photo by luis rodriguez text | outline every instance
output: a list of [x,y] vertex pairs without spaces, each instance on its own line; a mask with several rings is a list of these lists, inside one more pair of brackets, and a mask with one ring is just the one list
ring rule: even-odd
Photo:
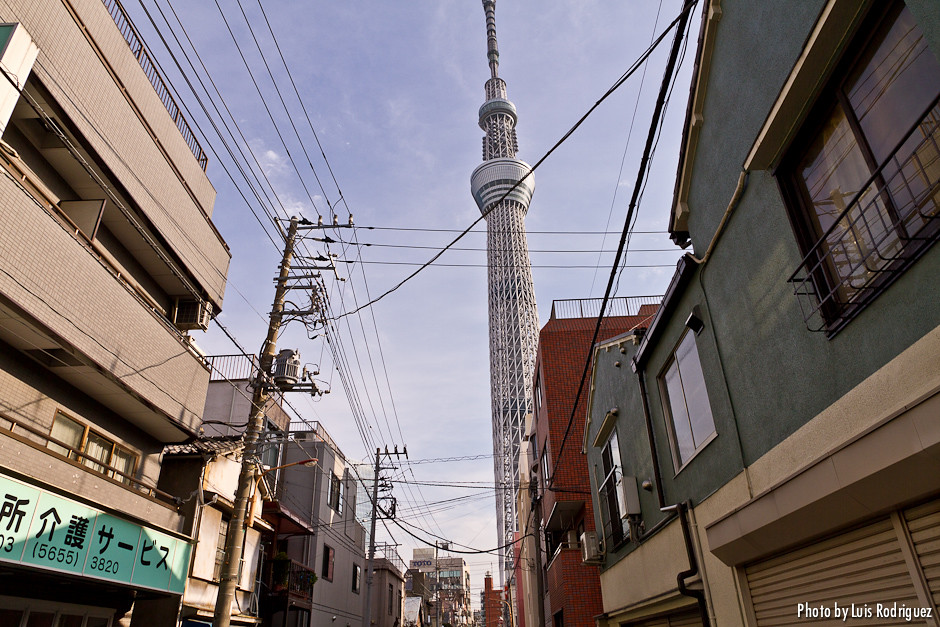
[[809,620],[820,619],[834,619],[846,622],[853,619],[901,619],[907,621],[929,619],[933,617],[933,607],[914,607],[901,603],[848,604],[844,606],[835,601],[831,606],[822,604],[816,605],[806,602],[798,603],[796,612],[798,618]]

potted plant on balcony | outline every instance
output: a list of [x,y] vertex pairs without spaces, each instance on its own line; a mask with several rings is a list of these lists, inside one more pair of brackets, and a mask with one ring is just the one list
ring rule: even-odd
[[291,561],[286,552],[279,552],[274,556],[272,566],[272,589],[277,592],[286,591],[289,583]]

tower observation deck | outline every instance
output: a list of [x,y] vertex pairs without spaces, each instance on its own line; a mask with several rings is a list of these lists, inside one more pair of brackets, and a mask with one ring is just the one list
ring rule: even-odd
[[534,190],[534,177],[528,164],[516,157],[518,147],[515,128],[517,120],[516,108],[507,98],[506,83],[498,75],[499,56],[495,24],[495,0],[483,0],[487,29],[488,57],[491,76],[485,85],[486,99],[479,112],[479,124],[483,132],[483,162],[471,175],[471,192],[487,223],[488,295],[492,420],[498,540],[507,547],[499,552],[502,584],[506,582],[514,564],[513,536],[517,528],[515,496],[519,485],[518,462],[526,415],[533,411],[532,389],[538,337],[538,317],[524,221]]

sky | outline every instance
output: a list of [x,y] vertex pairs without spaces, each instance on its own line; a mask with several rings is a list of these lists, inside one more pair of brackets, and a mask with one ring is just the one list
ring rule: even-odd
[[[468,187],[471,172],[481,161],[482,135],[476,121],[488,73],[484,12],[480,0],[353,1],[293,0],[126,0],[124,5],[175,92],[210,160],[207,172],[217,192],[213,221],[232,251],[225,302],[217,320],[246,352],[256,355],[265,336],[282,244],[263,210],[330,222],[333,210],[344,225],[352,212],[356,228],[309,232],[356,244],[305,243],[310,254],[335,253],[338,274],[323,273],[333,316],[353,310],[394,287],[480,217]],[[349,460],[372,460],[376,446],[407,446],[411,461],[472,456],[451,462],[397,463],[382,474],[393,479],[399,520],[376,533],[379,541],[398,543],[406,563],[420,539],[449,539],[457,550],[487,550],[497,546],[492,462],[484,222],[479,224],[436,262],[371,306],[333,321],[333,351],[321,335],[312,339],[298,321],[284,327],[277,348],[296,348],[329,394],[317,398],[294,393],[287,398],[303,419],[320,422]],[[603,297],[625,217],[671,40],[671,33],[644,67],[611,96],[535,171],[536,190],[526,219],[540,323],[548,321],[553,300]],[[499,0],[496,10],[501,75],[518,110],[519,157],[533,165],[600,99],[682,9],[680,0]],[[699,18],[695,8],[691,40],[673,91],[615,296],[662,295],[681,253],[665,235]],[[496,553],[466,554],[476,606],[485,570],[499,573]],[[207,354],[234,354],[240,350],[215,323],[195,340]],[[237,165],[213,128],[221,128],[231,151],[248,156]],[[195,69],[180,51],[181,42]]]

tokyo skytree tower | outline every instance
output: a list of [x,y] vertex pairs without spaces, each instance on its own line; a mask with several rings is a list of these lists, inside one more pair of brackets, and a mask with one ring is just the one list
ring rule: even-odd
[[[483,141],[483,162],[471,175],[471,192],[487,223],[488,290],[492,419],[498,538],[501,545],[510,545],[517,525],[515,496],[518,488],[518,462],[526,415],[532,411],[532,384],[538,337],[538,317],[524,221],[534,189],[534,175],[524,179],[531,166],[516,158],[518,148],[515,128],[517,116],[514,104],[507,99],[506,83],[498,75],[498,53],[495,23],[495,0],[483,0],[487,29],[488,58],[491,76],[485,85],[486,100],[479,112],[479,125],[486,132]],[[500,572],[504,584],[513,568],[513,547],[500,551]]]

